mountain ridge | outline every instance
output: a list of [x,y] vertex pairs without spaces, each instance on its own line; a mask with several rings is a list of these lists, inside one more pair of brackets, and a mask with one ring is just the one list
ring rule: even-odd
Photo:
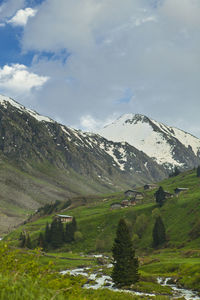
[[0,211],[5,217],[4,225],[5,229],[12,221],[9,215],[16,216],[18,221],[23,218],[26,211],[36,209],[46,203],[54,202],[56,200],[65,201],[70,197],[79,195],[98,194],[117,191],[135,187],[145,183],[160,180],[167,176],[166,170],[155,162],[145,154],[127,143],[116,143],[108,140],[96,134],[83,132],[78,130],[67,127],[24,107],[10,98],[2,96],[0,98],[0,166]]
[[155,160],[158,164],[163,165],[167,170],[171,169],[175,166],[177,166],[181,169],[191,168],[198,165],[200,161],[200,139],[182,130],[175,127],[168,126],[162,123],[160,123],[141,114],[124,114],[115,121],[98,131],[98,133],[106,138],[115,142],[127,142],[131,145],[142,151]]

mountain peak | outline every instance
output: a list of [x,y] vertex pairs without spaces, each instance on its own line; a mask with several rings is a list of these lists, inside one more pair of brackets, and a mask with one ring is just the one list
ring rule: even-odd
[[138,114],[131,113],[129,114],[124,114],[120,116],[120,117],[110,124],[107,125],[103,128],[106,128],[112,125],[119,125],[134,124],[138,124],[136,123],[141,122],[143,123],[148,122],[150,121],[148,117],[144,116],[146,115]]
[[175,165],[184,169],[187,164],[188,166],[188,158],[194,155],[199,159],[200,155],[200,140],[192,135],[174,127],[167,126],[141,114],[124,114],[114,122],[100,130],[98,133],[109,140],[116,142],[126,142],[143,152],[152,158],[156,160],[157,163],[163,165],[168,165],[170,168]]

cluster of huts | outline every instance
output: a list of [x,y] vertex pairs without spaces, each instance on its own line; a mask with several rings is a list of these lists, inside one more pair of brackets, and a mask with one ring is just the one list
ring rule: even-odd
[[[128,190],[124,192],[125,199],[120,202],[116,202],[111,204],[110,209],[118,209],[127,207],[134,206],[140,203],[141,203],[144,198],[144,194],[143,193],[136,190]],[[173,194],[167,191],[164,191],[165,195],[165,198],[169,198],[174,197],[174,195],[178,196],[180,194],[178,193],[184,192],[188,190],[188,188],[176,188],[174,191],[175,194]],[[154,184],[147,184],[145,185],[144,186],[144,191],[151,190],[158,188],[158,185]]]
[[72,222],[73,218],[73,216],[65,215],[58,214],[53,218],[58,219],[63,223],[67,223]]
[[112,203],[110,208],[113,209],[126,208],[124,207],[134,206],[142,200],[143,200],[144,196],[145,195],[141,192],[134,190],[128,190],[124,192],[125,199],[120,202]]

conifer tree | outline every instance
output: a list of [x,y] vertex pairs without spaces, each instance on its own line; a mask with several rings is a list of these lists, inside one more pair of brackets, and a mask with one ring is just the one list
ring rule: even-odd
[[165,193],[161,185],[158,190],[157,190],[155,194],[156,202],[160,207],[162,207],[164,203],[166,195],[165,197]]
[[112,250],[113,254],[113,264],[114,266],[112,272],[112,278],[115,284],[120,287],[125,286],[130,286],[130,285],[135,283],[139,280],[138,267],[138,260],[139,259],[135,258],[135,253],[128,228],[126,223],[124,219],[121,219],[118,224],[117,233],[116,231],[116,236]]
[[48,222],[46,224],[44,237],[45,241],[47,244],[51,242],[51,232]]
[[74,234],[77,230],[77,225],[75,217],[73,217],[72,221],[72,225],[73,237],[74,239]]
[[45,246],[46,243],[45,242],[44,236],[41,232],[38,239],[38,247],[42,248],[43,249],[47,248]]
[[31,235],[27,234],[26,239],[25,246],[30,249],[32,248],[32,244],[31,241],[30,236]]
[[70,222],[66,224],[65,235],[65,241],[68,243],[72,242],[74,239],[74,234],[73,229],[72,222]]
[[200,177],[200,166],[198,166],[197,169],[197,177]]
[[20,245],[18,245],[22,248],[24,248],[26,243],[26,238],[25,234],[21,232],[20,235],[19,239],[20,241]]
[[58,219],[57,224],[58,228],[58,232],[60,243],[63,244],[65,237],[63,224],[61,220],[62,219]]
[[59,248],[63,243],[63,224],[62,224],[60,219],[55,218],[52,222],[51,225],[51,243],[52,247],[57,248]]
[[153,247],[156,248],[164,244],[166,241],[165,227],[161,217],[159,215],[156,219],[153,230]]
[[69,243],[75,240],[74,237],[74,235],[77,230],[77,225],[75,217],[72,220],[72,222],[66,224],[65,236],[65,240],[68,244]]

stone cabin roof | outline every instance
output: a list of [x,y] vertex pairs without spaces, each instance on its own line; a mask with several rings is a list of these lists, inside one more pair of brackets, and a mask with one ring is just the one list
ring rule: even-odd
[[177,194],[181,192],[189,190],[189,188],[177,188],[173,190],[175,191],[174,192]]
[[63,218],[73,218],[73,216],[66,215],[62,215],[58,214],[55,216]]
[[128,190],[123,193],[126,195],[130,193],[131,194],[137,195],[135,194],[143,195],[143,193],[136,190]]

